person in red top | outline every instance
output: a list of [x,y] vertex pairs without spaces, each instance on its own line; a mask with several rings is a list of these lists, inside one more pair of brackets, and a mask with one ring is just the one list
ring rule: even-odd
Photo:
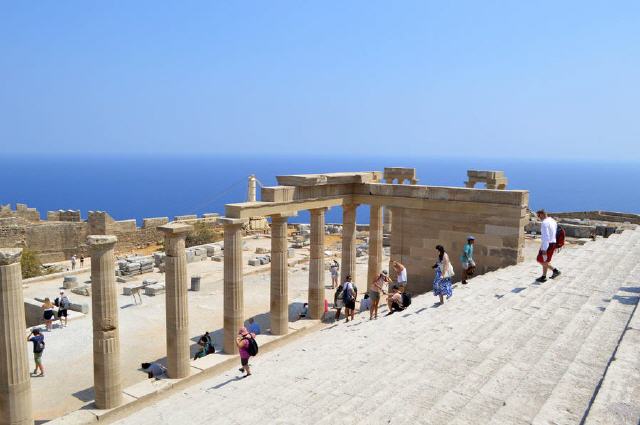
[[251,375],[249,363],[249,358],[251,357],[248,351],[249,343],[248,338],[254,338],[255,334],[248,332],[246,328],[243,327],[239,329],[238,335],[236,339],[236,343],[238,347],[241,361],[241,368],[238,370],[241,372],[245,372],[245,378]]

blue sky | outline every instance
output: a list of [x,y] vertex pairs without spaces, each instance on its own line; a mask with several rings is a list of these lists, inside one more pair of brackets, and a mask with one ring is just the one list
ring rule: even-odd
[[496,2],[362,1],[123,2],[5,2],[0,17],[0,143],[3,153],[204,153],[392,155],[431,156],[613,158],[640,160],[640,1],[595,2],[587,1]]

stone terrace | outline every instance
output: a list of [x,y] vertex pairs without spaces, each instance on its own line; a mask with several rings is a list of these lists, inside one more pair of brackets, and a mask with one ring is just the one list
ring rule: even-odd
[[353,323],[335,325],[254,359],[254,376],[241,380],[235,368],[222,375],[174,393],[118,422],[124,424],[209,423],[223,419],[225,423],[306,423],[549,424],[617,424],[636,424],[640,418],[640,385],[639,358],[640,314],[636,310],[640,289],[640,230],[630,230],[558,254],[556,264],[564,273],[558,280],[535,284],[540,268],[532,260],[474,278],[468,286],[455,288],[453,299],[436,309],[431,293],[416,297],[409,310],[370,322],[362,316]]

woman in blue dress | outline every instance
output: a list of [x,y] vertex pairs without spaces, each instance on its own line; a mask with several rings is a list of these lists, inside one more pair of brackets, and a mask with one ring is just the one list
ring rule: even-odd
[[438,252],[438,261],[433,267],[436,271],[435,278],[433,284],[433,290],[434,296],[439,296],[440,300],[440,304],[444,304],[444,295],[449,299],[452,295],[452,282],[451,280],[454,274],[454,271],[448,255],[442,245],[437,245],[436,248]]

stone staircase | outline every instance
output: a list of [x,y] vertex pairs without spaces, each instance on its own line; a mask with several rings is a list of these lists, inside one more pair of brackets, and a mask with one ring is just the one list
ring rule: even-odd
[[329,423],[522,424],[585,424],[638,423],[640,415],[640,313],[635,313],[640,291],[640,229],[627,231],[574,248],[565,249],[555,257],[554,264],[563,271],[561,277],[538,285],[539,266],[531,261],[478,276],[465,287],[458,285],[451,300],[436,308],[432,294],[416,297],[408,310],[371,322],[363,315],[353,322],[336,324],[253,360],[254,376],[238,381],[233,370],[139,411],[121,423],[206,423],[223,417],[226,423]]

